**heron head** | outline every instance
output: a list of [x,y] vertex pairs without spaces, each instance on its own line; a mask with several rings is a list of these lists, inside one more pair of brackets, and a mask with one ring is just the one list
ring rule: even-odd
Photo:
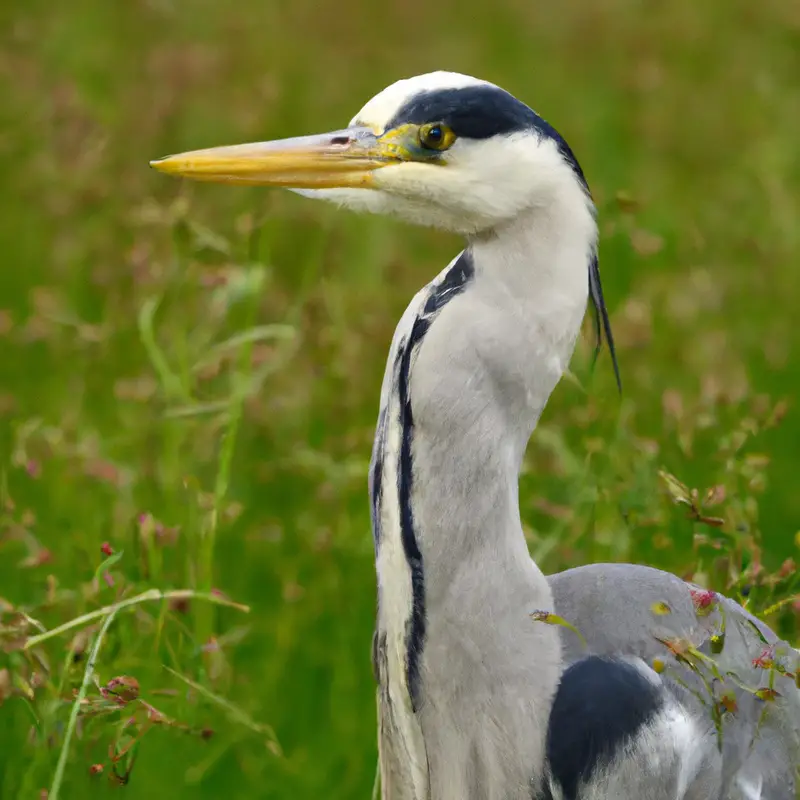
[[526,105],[494,84],[456,73],[435,72],[395,82],[366,103],[347,128],[325,134],[193,151],[150,162],[158,170],[195,179],[216,182],[285,187],[311,197],[329,200],[357,210],[396,215],[414,223],[432,226],[469,236],[496,228],[528,209],[547,207],[565,195],[585,205],[591,204],[584,176],[568,145],[554,129]]

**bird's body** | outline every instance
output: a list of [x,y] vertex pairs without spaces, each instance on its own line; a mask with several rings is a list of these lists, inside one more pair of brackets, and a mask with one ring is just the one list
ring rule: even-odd
[[[379,734],[383,800],[758,800],[794,799],[800,755],[800,693],[789,676],[772,675],[778,695],[769,703],[752,692],[769,685],[771,671],[752,664],[769,640],[786,673],[798,671],[798,655],[735,603],[705,593],[664,572],[630,565],[593,565],[546,578],[528,554],[519,516],[518,476],[525,447],[550,394],[567,367],[590,296],[610,337],[599,281],[594,210],[582,171],[564,140],[528,107],[494,85],[453,73],[435,73],[395,83],[368,102],[346,130],[320,137],[200,151],[156,162],[161,169],[210,180],[281,185],[362,210],[396,214],[408,220],[459,232],[468,240],[465,250],[411,301],[395,332],[385,374],[369,481],[378,585],[378,612],[373,652],[379,684]],[[571,631],[542,622],[560,616],[584,634],[586,649]],[[727,634],[721,654],[713,645],[723,623]],[[652,668],[654,657],[670,663],[663,675]]]
[[[634,657],[650,665],[658,658],[672,665],[662,676],[665,699],[679,703],[688,725],[676,725],[676,731],[685,730],[687,747],[683,775],[695,768],[698,776],[694,787],[687,785],[685,794],[663,788],[670,774],[650,776],[639,794],[622,792],[620,788],[635,785],[625,774],[619,784],[610,789],[601,787],[587,798],[602,798],[646,796],[661,799],[655,788],[662,785],[663,798],[690,798],[718,800],[796,800],[800,788],[797,771],[800,766],[800,693],[791,677],[773,675],[774,687],[781,696],[767,703],[739,684],[754,690],[770,687],[770,671],[758,666],[759,658],[771,647],[795,673],[800,663],[798,653],[775,636],[769,628],[733,601],[688,584],[669,573],[643,566],[624,564],[594,564],[549,576],[556,612],[576,624],[586,638],[589,652],[605,656]],[[664,641],[678,648],[689,643],[695,644],[703,656],[712,658],[719,673],[725,678],[732,671],[739,681],[727,677],[724,683],[714,682],[712,670],[695,657],[702,678],[690,667],[676,663]],[[586,649],[566,631],[562,636],[564,664],[574,663],[585,656]],[[733,698],[732,711],[716,723],[710,706],[724,697]],[[715,653],[714,638],[724,629],[722,651]],[[653,613],[663,605],[671,610],[669,614]],[[647,767],[648,758],[632,762]],[[572,727],[571,734],[580,736],[580,729]],[[681,771],[670,773],[680,780]],[[709,683],[715,700],[709,696]]]

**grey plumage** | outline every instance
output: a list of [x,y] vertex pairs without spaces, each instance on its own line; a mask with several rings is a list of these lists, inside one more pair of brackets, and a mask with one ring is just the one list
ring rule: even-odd
[[[288,187],[302,194],[459,233],[467,240],[466,250],[412,300],[395,332],[385,373],[370,473],[370,492],[378,585],[378,610],[373,656],[378,683],[379,741],[383,800],[789,800],[797,794],[800,757],[800,692],[791,676],[800,670],[797,653],[733,601],[708,595],[667,573],[632,565],[592,565],[545,577],[528,554],[519,516],[518,475],[525,448],[551,393],[568,365],[590,297],[596,308],[598,337],[603,331],[614,351],[599,279],[595,212],[584,175],[566,141],[533,110],[492,84],[456,73],[433,73],[397,82],[369,101],[345,130],[319,136],[198,151],[152,162],[160,170],[206,180]],[[584,635],[586,647],[572,631],[544,623],[550,613],[565,619]]]
[[[660,657],[670,668],[664,675],[667,690],[686,708],[693,719],[707,721],[705,736],[696,740],[696,748],[706,750],[708,763],[713,764],[719,752],[719,773],[711,778],[703,791],[685,797],[780,800],[795,800],[799,788],[797,772],[800,756],[800,695],[791,677],[774,676],[774,689],[781,695],[771,702],[763,701],[741,687],[731,677],[713,687],[716,700],[726,691],[735,697],[736,713],[723,714],[719,732],[713,722],[709,690],[692,670],[677,663],[660,640],[692,641],[703,653],[713,659],[724,678],[731,671],[749,689],[769,688],[770,672],[753,664],[767,648],[761,636],[780,654],[775,656],[793,673],[800,669],[800,655],[786,643],[780,641],[769,628],[731,600],[717,595],[708,614],[698,612],[690,590],[699,591],[669,573],[642,566],[618,564],[596,564],[569,570],[549,577],[557,612],[578,625],[592,652],[603,654],[623,653],[644,659],[648,664]],[[564,658],[568,661],[581,657],[583,648],[573,635],[563,633]],[[724,616],[725,641],[720,654],[711,653],[711,638],[722,629]],[[654,614],[653,605],[664,603],[672,610],[670,614]],[[705,704],[670,676],[677,677],[704,698]],[[713,674],[700,663],[699,667],[705,678],[713,683]]]
[[[771,644],[779,644],[773,633],[734,602],[717,596],[707,609],[696,607],[692,591],[705,603],[708,597],[674,576],[644,566],[603,564],[581,567],[543,579],[528,555],[516,517],[516,479],[527,430],[538,416],[526,398],[549,391],[532,375],[524,388],[504,385],[505,374],[496,365],[510,362],[509,353],[526,354],[534,337],[491,277],[484,275],[485,285],[471,287],[441,313],[416,356],[413,390],[417,421],[431,432],[446,428],[450,437],[419,437],[415,443],[416,516],[421,527],[447,533],[422,544],[426,583],[427,634],[420,706],[412,713],[392,698],[391,682],[403,682],[388,667],[385,630],[379,617],[377,637],[381,758],[386,800],[563,797],[557,784],[544,787],[534,765],[545,762],[547,716],[560,671],[590,653],[637,659],[660,686],[672,725],[651,719],[613,759],[595,772],[574,797],[584,800],[626,800],[646,796],[652,800],[791,800],[797,791],[796,765],[800,748],[800,695],[789,677],[775,678],[780,697],[768,704],[729,679],[709,690],[698,675],[675,659],[664,642],[680,647],[686,641],[715,661],[721,674],[733,671],[740,682],[754,690],[768,686],[769,672],[752,665],[765,648],[755,629]],[[389,363],[394,363],[417,314],[444,278],[440,278],[415,298],[399,326]],[[529,612],[549,609],[579,628],[588,647],[572,632],[531,622]],[[732,692],[737,709],[715,722],[713,707],[724,691]],[[711,638],[722,630],[722,611],[725,615],[725,644],[720,654],[710,653]],[[391,414],[394,379],[387,373],[382,414]],[[783,657],[789,670],[798,669],[796,652],[784,643]],[[649,668],[659,658],[669,667],[661,677]],[[415,788],[414,767],[425,776],[423,793]],[[375,452],[385,459],[382,436],[377,436]],[[502,431],[514,431],[504,455]],[[515,299],[523,307],[542,295]],[[698,664],[706,680],[714,682],[712,672]],[[476,272],[481,275],[480,257],[473,254]],[[413,717],[413,734],[401,733]],[[445,351],[446,371],[437,367]],[[518,322],[513,331],[508,330],[508,319]],[[520,362],[517,379],[526,374]]]

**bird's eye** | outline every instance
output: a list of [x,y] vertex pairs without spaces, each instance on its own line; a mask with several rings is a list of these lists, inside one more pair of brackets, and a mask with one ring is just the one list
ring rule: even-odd
[[422,146],[427,149],[439,151],[443,151],[449,148],[455,142],[456,136],[450,128],[442,123],[431,123],[420,126],[419,131],[419,141]]

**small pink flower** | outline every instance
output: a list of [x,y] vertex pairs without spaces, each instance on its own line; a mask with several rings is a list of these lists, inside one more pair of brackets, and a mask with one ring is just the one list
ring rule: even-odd
[[690,591],[695,609],[699,612],[704,611],[708,611],[710,606],[717,600],[717,593],[711,590],[702,590],[690,588]]
[[763,669],[771,669],[774,665],[774,647],[769,647],[764,649],[760,655],[752,660],[753,666]]

